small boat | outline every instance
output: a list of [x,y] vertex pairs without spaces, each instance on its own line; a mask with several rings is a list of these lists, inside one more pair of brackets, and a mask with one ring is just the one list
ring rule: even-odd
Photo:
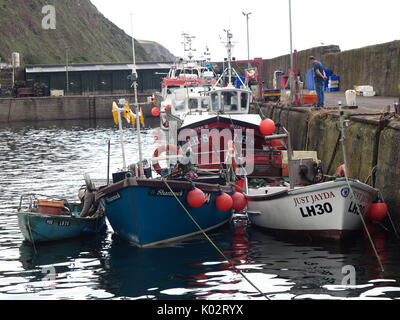
[[266,186],[254,185],[250,182],[246,193],[247,203],[247,212],[249,219],[254,226],[299,236],[315,239],[333,240],[339,242],[362,229],[364,216],[366,216],[369,207],[378,196],[378,190],[358,180],[346,177],[334,176],[332,181],[326,181],[321,168],[317,160],[311,157],[294,159],[291,147],[289,132],[282,127],[286,133],[267,136],[265,140],[283,138],[287,140],[288,170],[289,181],[283,177],[269,178],[264,179]]
[[284,185],[270,186],[258,188],[249,188],[247,196],[247,213],[252,225],[280,232],[284,231],[293,235],[315,239],[328,239],[336,241],[341,241],[360,231],[362,227],[362,222],[358,213],[356,201],[360,203],[360,207],[364,215],[370,205],[377,197],[379,191],[355,179],[349,179],[350,185],[354,192],[356,199],[350,194],[349,187],[344,178],[306,186],[298,186],[292,189]]
[[100,204],[98,208],[80,203],[73,203],[63,199],[32,193],[21,195],[20,202],[17,214],[19,227],[25,240],[35,244],[41,242],[46,242],[60,240],[77,237],[84,235],[90,235],[102,233],[106,230],[104,208]]

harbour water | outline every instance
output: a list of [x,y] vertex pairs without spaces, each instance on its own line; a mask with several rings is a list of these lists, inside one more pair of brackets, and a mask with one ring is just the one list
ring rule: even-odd
[[[139,249],[114,235],[110,226],[106,234],[92,238],[84,238],[36,246],[36,253],[32,245],[24,243],[18,227],[16,212],[21,193],[34,192],[58,195],[71,200],[76,200],[79,187],[84,184],[83,173],[88,172],[93,180],[106,179],[107,165],[107,140],[111,138],[111,173],[122,166],[118,130],[111,120],[90,125],[86,122],[28,123],[0,125],[0,299],[166,299],[191,300],[195,299],[228,300],[234,299],[255,300],[265,299],[221,257],[203,236],[192,237],[183,241],[155,248]],[[248,225],[244,217],[237,216],[232,223],[210,233],[214,242],[257,287],[271,300],[304,299],[400,299],[400,241],[384,230],[374,234],[375,244],[385,269],[383,274],[367,239],[362,235],[345,245],[329,244],[313,244],[303,241],[281,238],[258,230]],[[135,163],[138,159],[137,144],[134,130],[128,128],[124,133],[128,163]],[[154,135],[152,129],[143,130],[144,155],[149,159],[154,151]]]

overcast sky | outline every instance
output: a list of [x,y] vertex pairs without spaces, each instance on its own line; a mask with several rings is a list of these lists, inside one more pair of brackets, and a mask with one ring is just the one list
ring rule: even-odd
[[[249,19],[250,45],[250,57],[272,58],[290,53],[289,20],[289,0],[229,0],[202,0],[198,1],[184,0],[90,0],[94,5],[110,20],[131,36],[131,13],[133,14],[134,38],[155,41],[165,46],[173,55],[183,56],[182,33],[184,32],[196,37],[193,41],[193,45],[197,50],[197,56],[208,46],[210,49],[213,61],[220,60],[227,55],[219,37],[224,37],[224,29],[231,29],[235,45],[233,56],[240,60],[247,59],[247,38],[246,19],[242,12],[251,12]],[[400,39],[400,0],[292,0],[292,15],[293,49],[302,50],[321,45],[339,45],[342,51]]]

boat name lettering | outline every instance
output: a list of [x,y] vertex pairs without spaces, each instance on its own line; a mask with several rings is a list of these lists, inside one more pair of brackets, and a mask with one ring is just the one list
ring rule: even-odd
[[293,198],[295,207],[297,207],[298,205],[307,204],[309,203],[314,204],[316,202],[333,198],[335,198],[335,194],[331,191],[329,192],[324,192],[316,194]]
[[71,226],[70,225],[70,221],[62,220],[61,220],[58,222],[58,226],[67,227]]
[[47,221],[46,219],[46,224],[53,225],[54,224],[54,220],[52,220],[48,219]]
[[105,199],[108,204],[113,202],[121,198],[120,194],[118,192],[116,193],[111,195],[105,198]]
[[[348,211],[348,212],[353,213],[357,215],[359,215],[359,211],[357,207],[357,204],[356,203],[352,201],[349,206]],[[359,205],[360,212],[361,211],[364,215],[365,211],[365,206],[361,205]]]
[[332,205],[328,202],[327,202],[323,204],[319,204],[308,206],[304,208],[299,208],[301,213],[302,217],[305,218],[313,216],[322,215],[326,213],[331,213],[333,210]]
[[149,195],[152,196],[170,197],[174,197],[174,195],[178,197],[182,197],[184,193],[184,191],[183,190],[175,191],[172,192],[168,190],[162,189],[150,189],[149,191]]

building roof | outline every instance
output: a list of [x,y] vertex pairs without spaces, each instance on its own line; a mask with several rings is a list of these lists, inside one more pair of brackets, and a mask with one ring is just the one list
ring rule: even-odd
[[[69,72],[73,72],[80,71],[78,72],[89,71],[108,71],[133,70],[133,63],[105,63],[103,64],[71,64],[67,67]],[[29,65],[25,67],[25,73],[42,73],[65,72],[66,70],[66,65]],[[168,62],[151,62],[147,63],[136,63],[136,70],[143,70],[166,69],[170,69],[173,64]]]

